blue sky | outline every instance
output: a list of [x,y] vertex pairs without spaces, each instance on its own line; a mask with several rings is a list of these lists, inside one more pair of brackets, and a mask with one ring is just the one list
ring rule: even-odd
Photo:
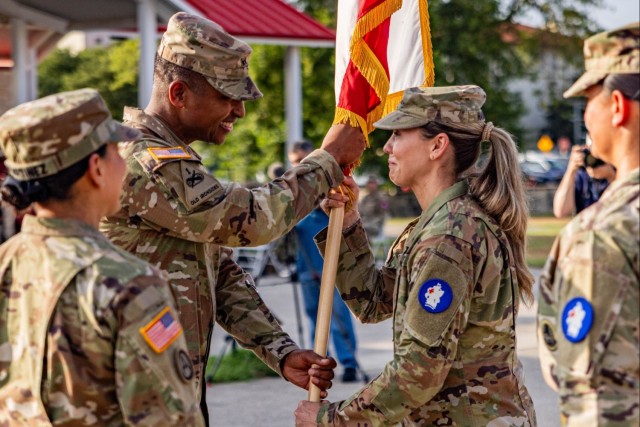
[[640,21],[640,2],[637,0],[605,0],[603,7],[595,9],[590,9],[590,13],[597,23],[606,30],[609,30],[632,22],[636,22]]

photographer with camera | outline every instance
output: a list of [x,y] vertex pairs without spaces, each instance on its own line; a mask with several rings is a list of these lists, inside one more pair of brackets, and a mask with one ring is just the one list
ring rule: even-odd
[[595,157],[591,154],[589,149],[581,145],[576,145],[572,149],[567,169],[556,191],[553,202],[553,212],[555,217],[560,218],[567,217],[580,212],[597,201],[608,186],[615,178],[616,172],[614,167]]

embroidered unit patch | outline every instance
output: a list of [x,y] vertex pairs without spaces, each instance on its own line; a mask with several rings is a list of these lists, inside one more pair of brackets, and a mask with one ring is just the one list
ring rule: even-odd
[[153,348],[156,353],[162,353],[182,332],[182,328],[171,311],[169,307],[165,307],[154,319],[140,329],[140,332],[147,343]]
[[570,300],[565,306],[562,313],[562,327],[564,335],[570,342],[577,343],[583,340],[590,330],[593,322],[593,309],[590,303],[585,299],[581,297],[577,297]]
[[158,160],[171,159],[189,158],[192,156],[186,152],[183,148],[179,147],[164,148],[162,147],[149,147],[147,149],[154,158]]
[[423,309],[430,313],[440,313],[446,310],[450,306],[453,299],[453,293],[449,284],[445,280],[434,278],[436,279],[430,279],[424,282],[421,287],[418,296],[421,305]]

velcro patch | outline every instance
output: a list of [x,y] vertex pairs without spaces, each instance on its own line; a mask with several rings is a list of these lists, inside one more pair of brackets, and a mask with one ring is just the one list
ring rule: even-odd
[[590,303],[585,299],[581,297],[577,297],[570,300],[564,307],[562,315],[562,328],[565,336],[571,343],[577,343],[583,340],[590,331],[593,321],[593,309]]
[[165,307],[157,316],[139,330],[144,339],[152,348],[157,353],[161,353],[175,341],[182,332],[182,328],[169,307]]
[[157,160],[176,159],[191,158],[191,155],[185,151],[183,147],[173,147],[169,148],[161,147],[149,147],[147,149],[152,156]]
[[449,284],[445,280],[435,278],[427,280],[423,283],[418,294],[418,298],[423,309],[430,313],[440,313],[446,310],[450,306],[453,299],[453,292]]

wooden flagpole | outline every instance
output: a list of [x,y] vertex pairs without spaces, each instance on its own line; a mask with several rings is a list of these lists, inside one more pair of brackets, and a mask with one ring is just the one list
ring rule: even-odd
[[[327,355],[328,341],[332,311],[333,298],[337,268],[344,216],[344,207],[339,208],[335,208],[330,211],[327,241],[325,249],[323,270],[322,274],[318,309],[314,342],[314,352],[324,357]],[[308,400],[312,402],[320,402],[320,389],[314,384],[310,382],[309,389]]]

